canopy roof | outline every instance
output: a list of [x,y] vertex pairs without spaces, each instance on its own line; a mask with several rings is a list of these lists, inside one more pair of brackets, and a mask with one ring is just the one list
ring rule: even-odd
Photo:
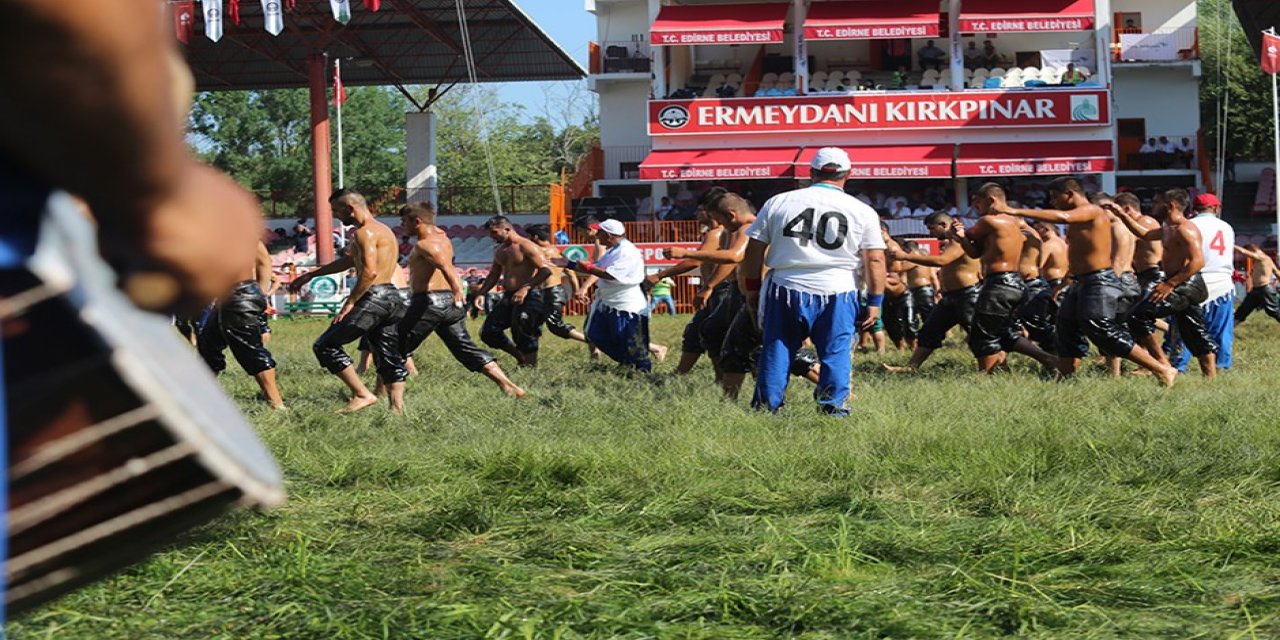
[[1280,4],[1272,0],[1233,0],[1234,9],[1243,27],[1245,34],[1253,48],[1255,55],[1259,54],[1261,47],[1261,31],[1273,27],[1280,28]]
[[[215,43],[203,36],[204,22],[198,19],[189,44],[182,47],[195,76],[198,90],[242,90],[308,87],[307,57],[320,52],[343,59],[342,78],[344,85],[403,85],[469,82],[455,0],[383,0],[379,12],[371,12],[353,0],[351,21],[345,25],[333,20],[328,1],[302,0],[284,14],[284,31],[277,37],[265,31],[261,3],[251,0],[241,0],[239,26],[226,19],[223,38]],[[463,0],[478,82],[572,80],[585,77],[585,70],[510,0]]]

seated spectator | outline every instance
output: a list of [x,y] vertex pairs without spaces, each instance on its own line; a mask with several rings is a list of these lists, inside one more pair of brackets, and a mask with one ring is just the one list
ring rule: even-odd
[[1194,159],[1195,149],[1189,138],[1183,137],[1176,146],[1176,151],[1179,161],[1184,164],[1187,168],[1191,167]]
[[909,74],[905,66],[899,66],[897,70],[893,74],[891,82],[891,89],[903,89],[907,86]]
[[305,218],[299,218],[294,228],[294,250],[298,253],[306,253],[309,248],[308,238],[312,235],[311,230],[307,227]]
[[412,252],[414,245],[409,236],[403,236],[399,248],[399,254],[402,256],[407,256]]
[[660,204],[656,211],[657,219],[660,220],[667,220],[674,210],[674,207],[669,197],[665,196],[660,199]]
[[975,40],[970,40],[967,47],[963,53],[965,68],[972,70],[979,68],[983,65],[983,52],[977,48],[977,44]]
[[940,71],[946,64],[945,60],[946,54],[943,50],[935,46],[935,41],[929,40],[924,47],[918,51],[918,58],[921,69],[925,69],[932,68]]
[[1061,85],[1077,85],[1083,82],[1087,79],[1087,75],[1075,67],[1074,63],[1069,63],[1062,75],[1060,82]]
[[985,40],[981,55],[981,66],[986,68],[991,69],[1000,65],[1002,60],[1001,57],[990,40]]
[[923,219],[934,213],[935,210],[926,203],[922,202],[912,210],[911,217]]
[[1149,139],[1147,143],[1143,144],[1138,151],[1141,154],[1153,154],[1157,152],[1157,141],[1154,137]]

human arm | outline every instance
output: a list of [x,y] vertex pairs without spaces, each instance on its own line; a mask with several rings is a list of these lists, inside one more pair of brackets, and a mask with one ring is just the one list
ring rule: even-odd
[[1266,259],[1269,260],[1269,257],[1263,251],[1252,251],[1238,245],[1234,245],[1234,250],[1248,258],[1255,260],[1262,260]]
[[415,249],[430,266],[442,274],[452,293],[453,304],[460,308],[465,306],[466,296],[463,281],[459,276],[451,260],[445,261],[439,253],[426,250],[422,247],[429,244],[421,240]]
[[960,221],[954,220],[947,232],[947,236],[962,247],[963,251],[970,257],[976,259],[981,257],[982,249],[978,243],[990,233],[991,228],[985,219],[980,219],[971,230],[966,231]]
[[1201,243],[1201,235],[1195,224],[1185,223],[1178,227],[1178,233],[1186,244],[1188,252],[1186,262],[1176,271],[1167,275],[1152,291],[1150,298],[1153,302],[1160,302],[1166,299],[1175,288],[1186,282],[1201,271],[1205,263]]
[[965,250],[955,242],[951,242],[947,246],[943,248],[938,256],[911,254],[904,255],[901,259],[920,265],[934,267],[942,267],[948,265],[965,256]]
[[496,259],[491,265],[490,269],[485,279],[477,290],[471,294],[474,299],[483,296],[491,290],[497,283],[500,279],[503,271],[502,266]]
[[1088,222],[1103,214],[1102,209],[1096,205],[1088,204],[1068,211],[1029,209],[1018,209],[1007,206],[1000,208],[998,212],[1058,224],[1068,224]]
[[317,277],[345,272],[354,267],[354,259],[349,255],[337,259],[328,264],[308,272],[296,278],[290,283],[288,287],[291,292],[296,293],[307,283],[311,280]]
[[255,258],[255,279],[264,295],[269,296],[274,292],[273,284],[278,286],[278,280],[274,274],[271,256],[267,250],[265,245],[259,241]]
[[887,279],[885,249],[862,249],[862,255],[864,276],[869,304],[867,316],[859,326],[861,330],[869,330],[879,317],[883,301],[885,284]]
[[1141,218],[1112,203],[1100,205],[1107,211],[1114,214],[1138,239],[1150,241],[1159,241],[1161,237],[1160,225],[1153,220],[1148,221]]
[[688,258],[704,262],[719,264],[738,264],[743,262],[748,244],[748,236],[743,233],[737,233],[733,238],[733,243],[726,249],[702,249],[691,251],[675,248],[667,250],[667,255],[678,258]]
[[563,275],[569,282],[571,287],[570,292],[571,297],[576,296],[577,291],[580,289],[580,281],[576,272],[569,270],[563,270]]
[[[261,220],[256,200],[226,175],[198,163],[186,148],[182,128],[194,83],[162,26],[160,4],[149,0],[126,0],[121,2],[17,0],[6,4],[0,34],[12,53],[0,58],[0,73],[8,87],[0,96],[0,149],[45,183],[78,194],[88,203],[98,224],[99,249],[111,264],[123,269],[121,285],[150,309],[194,308],[225,293],[253,260],[253,243],[261,237]],[[131,273],[161,272],[176,286],[165,292],[133,290]]]
[[752,318],[756,317],[759,297],[762,284],[765,258],[768,247],[767,243],[754,239],[749,239],[739,269],[740,274],[739,287],[745,298],[746,307]]
[[515,304],[523,303],[528,293],[539,286],[551,275],[552,271],[545,255],[534,243],[522,239],[519,243],[526,259],[530,261],[535,269],[530,278],[513,292],[512,299]]
[[372,287],[378,276],[378,271],[375,258],[377,249],[377,240],[372,232],[357,232],[354,237],[363,260],[357,273],[357,281],[334,320],[335,324],[342,321],[355,305]]
[[655,283],[663,278],[676,276],[684,274],[694,270],[700,265],[700,261],[691,259],[685,259],[675,265],[673,265],[647,277],[651,283]]

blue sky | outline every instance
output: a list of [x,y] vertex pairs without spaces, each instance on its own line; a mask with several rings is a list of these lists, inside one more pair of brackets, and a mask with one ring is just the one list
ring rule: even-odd
[[[585,68],[587,67],[588,42],[596,37],[596,17],[585,10],[583,0],[514,0],[546,33]],[[502,99],[524,105],[528,116],[540,115],[544,108],[544,90],[549,87],[562,90],[571,83],[559,82],[526,82],[522,83],[503,83],[499,91]]]

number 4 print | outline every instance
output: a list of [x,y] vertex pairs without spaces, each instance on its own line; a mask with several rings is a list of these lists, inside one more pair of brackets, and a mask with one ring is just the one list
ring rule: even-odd
[[1223,231],[1219,230],[1209,245],[1210,249],[1217,252],[1220,257],[1226,254],[1227,248],[1225,244],[1224,235]]

